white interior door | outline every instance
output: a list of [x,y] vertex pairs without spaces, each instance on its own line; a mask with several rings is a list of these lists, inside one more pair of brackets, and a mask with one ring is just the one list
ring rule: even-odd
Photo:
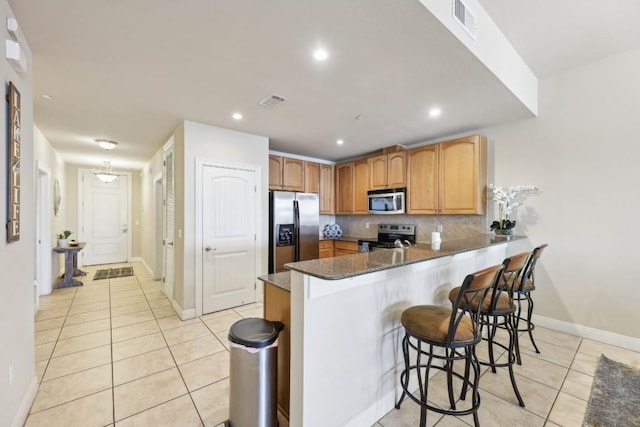
[[174,160],[174,153],[172,149],[165,152],[164,169],[164,222],[163,241],[164,245],[163,274],[162,290],[169,300],[173,301],[173,293],[175,277],[175,187]]
[[164,196],[163,189],[162,178],[161,176],[154,181],[155,220],[154,231],[154,257],[153,280],[161,280],[164,268],[163,266],[164,250],[163,246],[164,228],[163,222],[164,214]]
[[256,172],[254,171],[204,165],[202,172],[202,196],[203,255],[202,266],[203,314],[230,308],[255,301],[256,263],[256,220],[255,209],[257,205]]
[[126,262],[128,258],[128,232],[129,227],[128,216],[129,208],[128,204],[129,180],[127,175],[121,175],[111,183],[105,183],[101,181],[91,171],[83,171],[81,182],[82,187],[81,222],[81,239],[87,243],[86,247],[79,253],[84,265],[91,265]]

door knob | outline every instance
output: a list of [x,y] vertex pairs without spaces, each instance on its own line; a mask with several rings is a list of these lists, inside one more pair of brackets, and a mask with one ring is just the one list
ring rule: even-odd
[[205,251],[208,252],[213,251],[211,250],[215,250],[216,249],[212,249],[210,246],[206,246],[208,247],[205,247]]

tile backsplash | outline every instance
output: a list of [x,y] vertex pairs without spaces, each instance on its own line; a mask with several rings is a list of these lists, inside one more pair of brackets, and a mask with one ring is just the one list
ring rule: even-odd
[[405,224],[416,224],[417,243],[430,243],[432,231],[436,231],[437,225],[442,225],[441,235],[443,240],[452,240],[489,233],[486,216],[480,215],[392,215],[388,216],[378,215],[341,215],[337,216],[327,215],[320,215],[320,230],[324,229],[324,224],[335,223],[340,225],[345,236],[372,238],[377,237],[377,224],[382,223]]

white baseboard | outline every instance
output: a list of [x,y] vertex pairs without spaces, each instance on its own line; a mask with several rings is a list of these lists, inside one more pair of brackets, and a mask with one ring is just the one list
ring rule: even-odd
[[36,396],[38,389],[38,380],[35,375],[32,380],[26,393],[23,398],[16,414],[11,425],[13,427],[22,427],[25,423],[29,414],[31,408]]
[[150,268],[142,257],[135,257],[130,259],[130,262],[140,262],[145,268],[152,277],[153,277],[153,270]]
[[173,308],[181,319],[181,320],[185,320],[192,319],[196,317],[196,313],[195,308],[189,309],[184,309],[175,301],[173,301],[172,306],[173,304]]
[[[585,326],[538,315],[534,315],[532,320],[534,324],[543,327],[597,341],[616,346],[635,351],[640,351],[640,339],[602,330],[597,329]],[[535,330],[534,337],[535,339]]]

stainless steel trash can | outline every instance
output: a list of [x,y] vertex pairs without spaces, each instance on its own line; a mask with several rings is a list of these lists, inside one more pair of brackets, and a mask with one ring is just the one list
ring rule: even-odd
[[230,355],[230,371],[229,418],[227,425],[234,427],[274,427],[278,426],[277,415],[277,340],[279,332],[283,329],[283,324],[279,322],[274,322],[259,318],[246,318],[236,322],[231,326],[228,337],[231,344]]

